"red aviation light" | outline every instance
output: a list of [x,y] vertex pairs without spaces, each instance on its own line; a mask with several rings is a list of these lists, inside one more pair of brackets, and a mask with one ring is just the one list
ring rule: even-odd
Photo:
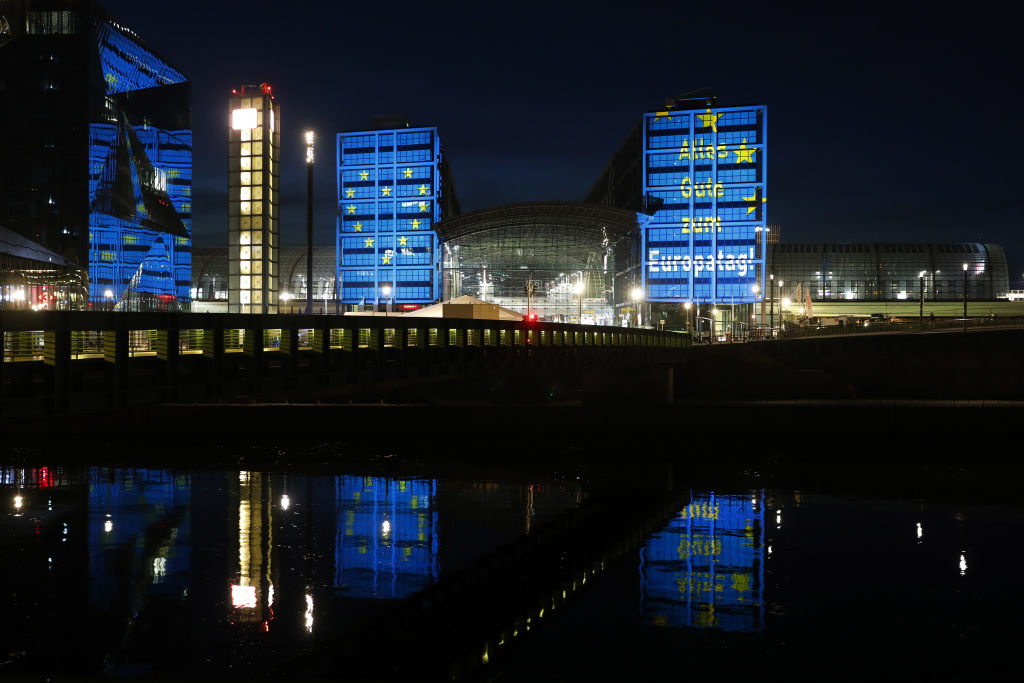
[[260,87],[263,93],[268,95],[272,95],[272,87],[267,83],[265,82],[260,85]]

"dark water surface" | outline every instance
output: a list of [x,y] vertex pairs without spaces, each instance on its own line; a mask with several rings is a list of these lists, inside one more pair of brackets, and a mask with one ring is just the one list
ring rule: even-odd
[[[436,680],[453,677],[499,681],[714,678],[961,680],[1014,677],[1023,601],[1017,588],[1024,528],[1024,499],[1016,492],[1020,469],[1004,462],[904,464],[721,460],[699,468],[683,459],[611,466],[590,455],[485,465],[475,459],[420,461],[354,455],[339,445],[318,444],[312,459],[300,447],[249,451],[218,446],[216,464],[199,466],[60,465],[61,458],[27,449],[0,454],[0,675],[274,676]],[[145,459],[128,449],[115,462]],[[173,453],[160,453],[149,462],[174,462]]]

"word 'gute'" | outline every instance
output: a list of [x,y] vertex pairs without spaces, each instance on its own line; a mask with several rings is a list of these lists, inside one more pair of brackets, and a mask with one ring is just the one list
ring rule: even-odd
[[724,188],[722,182],[713,182],[710,177],[704,182],[693,184],[689,176],[685,176],[682,181],[680,187],[683,198],[690,198],[694,196],[698,198],[715,197],[721,198],[725,196]]

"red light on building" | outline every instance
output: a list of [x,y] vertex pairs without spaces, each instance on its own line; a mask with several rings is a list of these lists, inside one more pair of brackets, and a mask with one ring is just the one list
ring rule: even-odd
[[262,83],[260,87],[263,93],[270,95],[272,94],[272,88],[268,83],[264,82],[265,83]]
[[423,306],[419,304],[401,304],[401,310],[414,310],[418,309]]

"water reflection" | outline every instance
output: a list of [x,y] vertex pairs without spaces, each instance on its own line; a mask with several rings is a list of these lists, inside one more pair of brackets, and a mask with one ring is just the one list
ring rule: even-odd
[[699,493],[691,495],[691,503],[680,512],[665,529],[653,535],[640,551],[641,611],[651,623],[660,626],[714,628],[730,631],[756,632],[763,629],[764,543],[764,493],[723,496],[713,493]]
[[372,477],[340,476],[336,478],[337,531],[335,549],[335,588],[347,597],[402,598],[437,581],[440,571],[438,544],[438,514],[435,502],[437,491],[437,480],[399,479]]

